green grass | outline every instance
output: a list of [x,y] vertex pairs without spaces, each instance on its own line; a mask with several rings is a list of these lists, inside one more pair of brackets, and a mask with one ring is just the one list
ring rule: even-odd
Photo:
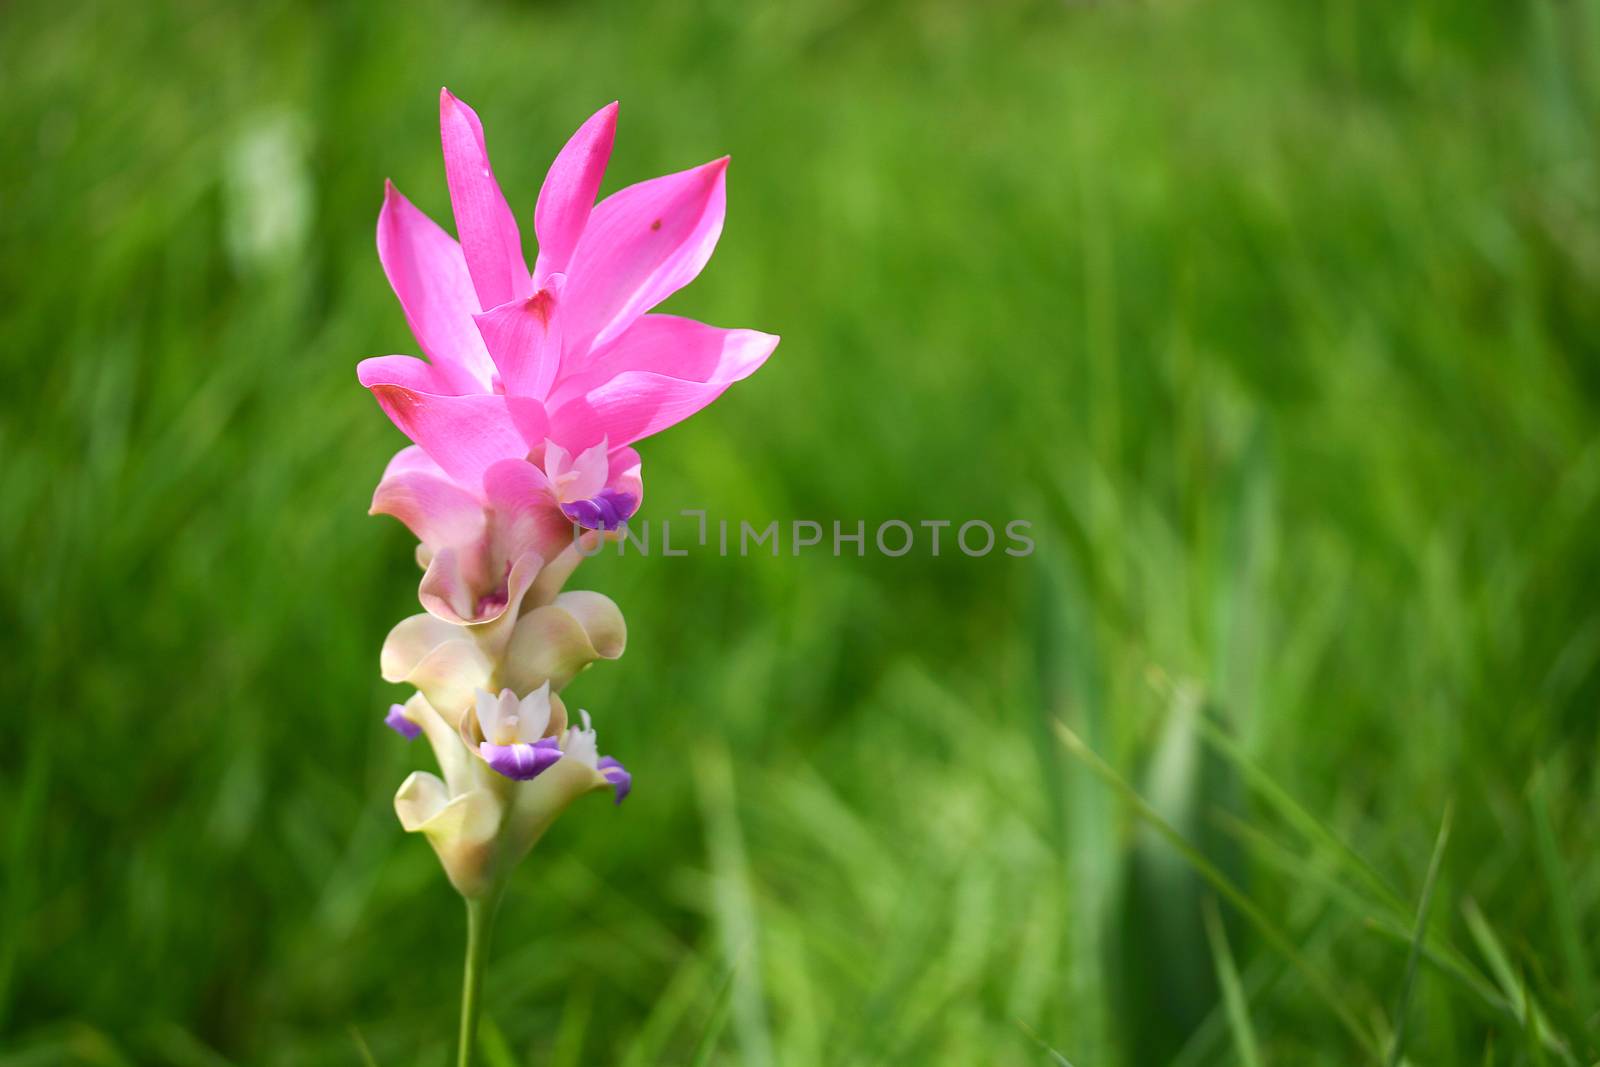
[[[602,558],[576,580],[615,597],[632,627],[628,654],[573,683],[638,786],[621,811],[595,799],[567,814],[519,873],[497,925],[484,1049],[491,1064],[1024,1065],[1374,1063],[1400,1044],[1407,1064],[1593,1064],[1600,1056],[1595,812],[1600,811],[1600,6],[1594,1],[1058,3],[494,3],[462,5],[10,4],[0,39],[0,361],[0,634],[0,1064],[446,1064],[452,1043],[463,914],[426,845],[399,832],[389,798],[425,754],[384,731],[376,652],[390,624],[416,609],[410,541],[396,522],[364,516],[371,487],[400,438],[353,379],[360,357],[416,350],[379,269],[371,235],[386,175],[435,218],[448,219],[434,122],[441,83],[480,110],[501,179],[525,222],[545,164],[575,123],[613,97],[624,107],[607,188],[731,152],[729,223],[712,266],[671,309],[785,336],[768,368],[644,450],[650,517],[698,506],[733,520],[1032,519],[1034,557]],[[1454,806],[1448,846],[1430,868],[1442,814]]]

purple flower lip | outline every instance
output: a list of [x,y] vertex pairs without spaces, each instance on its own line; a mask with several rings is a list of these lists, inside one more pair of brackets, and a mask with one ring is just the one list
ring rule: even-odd
[[552,736],[532,743],[519,742],[508,745],[498,745],[485,741],[480,744],[479,752],[490,767],[498,773],[513,780],[524,781],[533,779],[562,758],[558,740]]
[[631,790],[631,775],[614,757],[607,756],[599,758],[596,768],[613,787],[615,795],[615,803],[619,806]]
[[561,508],[567,518],[583,528],[614,531],[622,527],[637,509],[639,501],[634,494],[605,487],[594,497],[565,504]]
[[421,726],[412,721],[405,715],[403,706],[399,704],[393,704],[389,710],[384,720],[384,724],[409,741],[414,740],[421,732]]

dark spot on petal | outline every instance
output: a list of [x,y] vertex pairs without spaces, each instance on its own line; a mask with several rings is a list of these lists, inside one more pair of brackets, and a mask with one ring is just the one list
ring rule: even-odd
[[524,307],[531,314],[536,317],[540,324],[548,328],[554,304],[554,294],[548,289],[541,289],[526,301]]
[[653,231],[658,231],[662,225],[662,220],[659,218],[652,222],[650,229]]

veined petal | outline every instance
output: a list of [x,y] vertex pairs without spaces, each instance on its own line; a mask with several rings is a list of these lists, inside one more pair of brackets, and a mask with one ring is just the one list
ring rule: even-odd
[[480,120],[470,107],[442,88],[440,102],[441,137],[448,187],[464,257],[482,310],[531,295],[530,277],[523,257],[517,224],[492,172]]
[[484,537],[485,523],[483,506],[474,495],[459,487],[415,444],[400,450],[390,462],[375,491],[369,513],[391,515],[402,521],[421,542],[435,552],[445,546],[470,544]]
[[591,116],[572,136],[553,162],[542,185],[535,212],[535,227],[539,248],[534,271],[535,279],[541,283],[547,275],[564,270],[588,221],[613,147],[618,105],[613,101]]
[[562,349],[561,331],[557,305],[564,275],[551,276],[548,285],[526,299],[516,299],[474,316],[476,326],[497,370],[504,392],[542,400],[547,395],[559,369]]
[[559,383],[552,397],[552,434],[565,440],[590,441],[603,437],[613,444],[628,444],[676,424],[714,401],[729,385],[756,372],[779,342],[776,336],[749,330],[726,330],[667,314],[642,317],[580,373]]
[[482,339],[469,321],[479,305],[459,244],[388,182],[377,228],[378,253],[386,274],[421,350],[446,378],[450,388],[437,390],[456,394],[488,390],[492,367]]
[[725,174],[727,157],[693,169],[637,183],[606,198],[594,210],[572,256],[568,271],[568,298],[564,328],[565,352],[581,354],[610,340],[643,314],[697,276],[710,256],[721,231],[725,210]]
[[396,426],[431,457],[457,485],[474,493],[480,492],[484,470],[501,459],[525,456],[529,448],[522,430],[534,431],[547,422],[542,406],[535,400],[494,395],[449,396],[426,390],[416,367],[428,366],[414,360],[404,363],[394,362],[404,356],[364,360],[358,367],[358,376]]

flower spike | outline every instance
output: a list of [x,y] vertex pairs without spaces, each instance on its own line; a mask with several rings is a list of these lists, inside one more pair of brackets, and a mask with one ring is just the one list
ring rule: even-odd
[[416,536],[421,612],[397,623],[382,645],[382,677],[416,691],[389,709],[384,722],[407,740],[426,737],[440,773],[411,773],[393,799],[402,828],[426,836],[452,884],[468,902],[469,946],[461,1046],[470,1058],[483,956],[480,935],[514,868],[565,810],[585,793],[609,790],[618,805],[631,793],[632,776],[618,760],[602,753],[587,709],[572,722],[560,692],[594,663],[623,655],[628,630],[616,603],[598,593],[564,589],[578,565],[626,525],[644,500],[641,459],[633,444],[692,416],[765,364],[779,338],[752,330],[724,329],[652,310],[696,277],[714,250],[725,219],[727,158],[637,183],[595,203],[613,147],[619,106],[609,103],[590,116],[559,151],[539,190],[531,224],[538,246],[531,272],[517,219],[493,172],[482,123],[465,101],[440,90],[440,137],[455,237],[386,183],[376,234],[379,259],[422,356],[383,355],[360,362],[356,377],[410,443],[392,458],[372,497],[371,513],[395,516]]

